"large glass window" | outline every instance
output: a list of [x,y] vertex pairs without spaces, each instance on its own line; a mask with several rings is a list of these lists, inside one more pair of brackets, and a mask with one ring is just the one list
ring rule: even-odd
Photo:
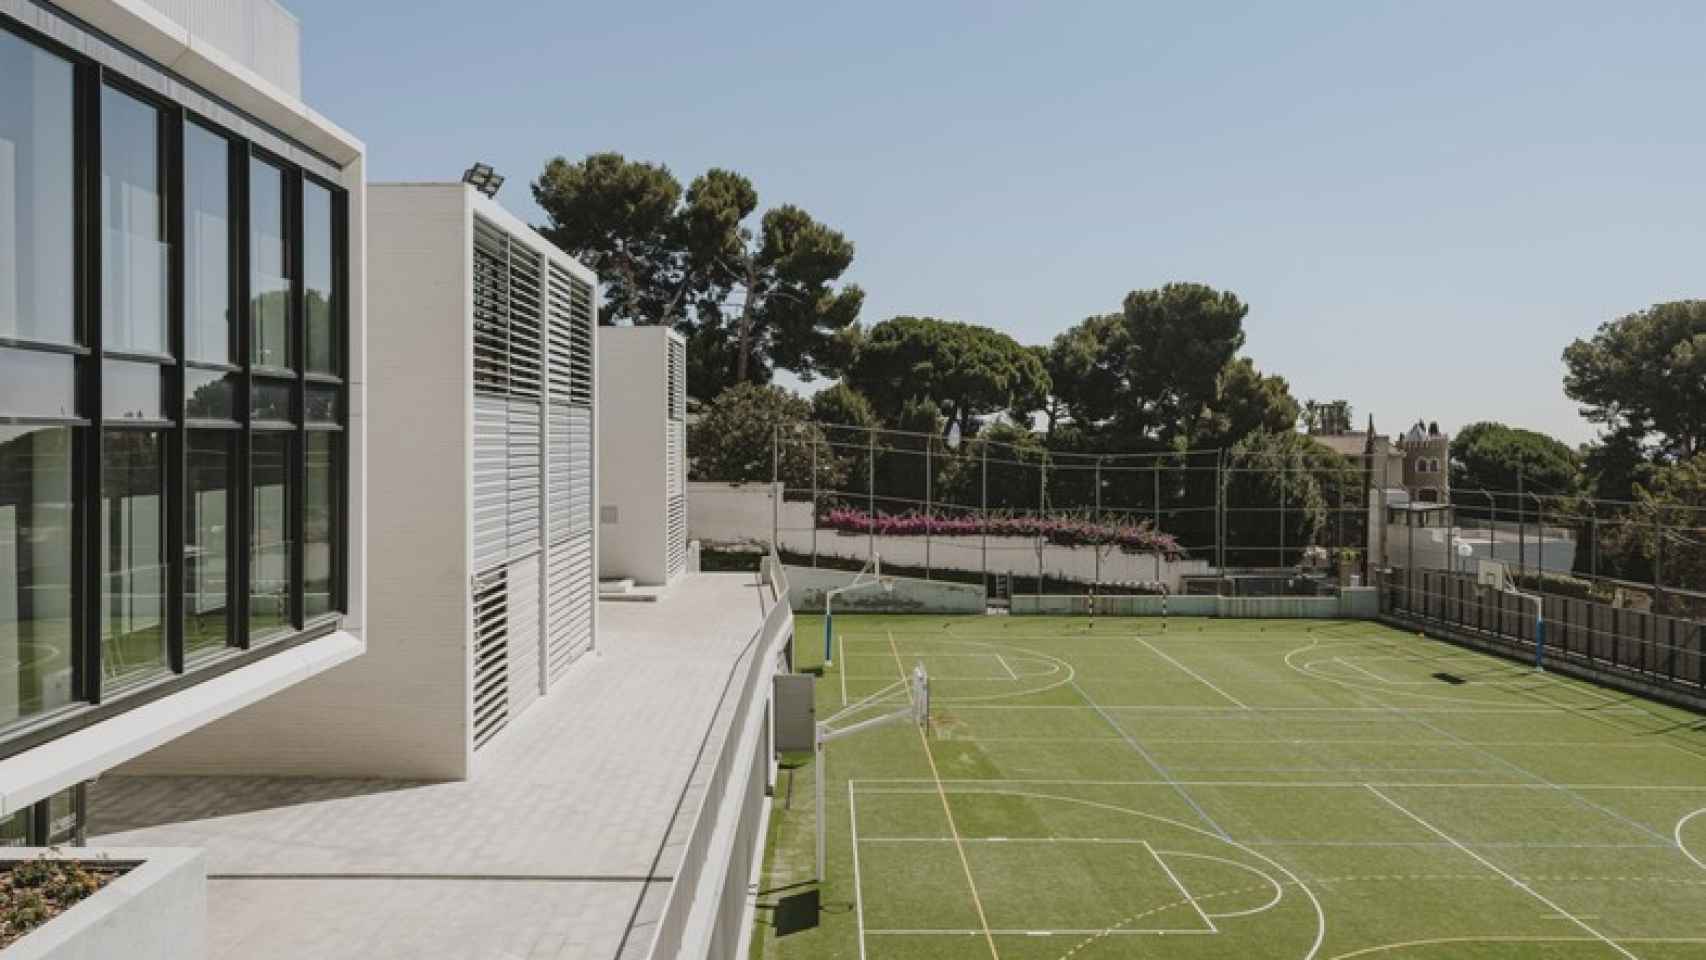
[[280,432],[256,432],[252,439],[251,484],[252,537],[249,604],[250,610],[249,637],[255,640],[286,629],[291,625],[290,590],[292,563],[292,542],[289,513],[291,465],[294,433]]
[[285,177],[283,171],[269,163],[257,159],[250,162],[250,307],[252,344],[251,361],[257,367],[288,368],[291,364],[289,328],[290,308],[290,264]]
[[306,482],[304,490],[304,521],[305,613],[309,618],[334,610],[334,591],[337,550],[337,531],[341,526],[337,480],[339,476],[338,435],[330,432],[312,432],[307,435]]
[[72,429],[64,427],[0,427],[0,722],[9,722],[41,713],[71,702],[72,692]]
[[306,325],[307,369],[311,372],[333,374],[338,372],[339,352],[337,319],[338,315],[334,241],[333,204],[331,191],[306,180],[303,187],[304,305]]
[[188,360],[224,363],[232,361],[231,286],[230,142],[195,123],[184,124],[184,244],[185,355]]
[[61,343],[74,343],[73,276],[74,263],[73,200],[73,72],[71,64],[0,30],[0,337]]
[[103,675],[108,684],[143,678],[163,671],[167,667],[166,606],[166,513],[163,435],[152,431],[113,430],[102,437],[102,596],[101,615]]
[[104,349],[157,354],[167,353],[167,299],[169,260],[166,238],[159,109],[113,88],[103,86],[101,108],[102,223],[104,228],[102,302]]
[[232,641],[230,630],[232,511],[231,487],[234,477],[236,432],[232,431],[190,431],[186,463],[185,622],[186,658],[222,648]]

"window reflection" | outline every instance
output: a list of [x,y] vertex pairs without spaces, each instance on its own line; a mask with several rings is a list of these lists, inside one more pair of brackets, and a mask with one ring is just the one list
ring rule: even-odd
[[229,518],[236,433],[219,431],[193,431],[189,433],[186,467],[185,630],[186,657],[224,647],[230,641],[229,612],[231,594],[229,579],[232,527]]
[[332,198],[330,191],[311,182],[305,182],[303,190],[304,272],[307,354],[307,368],[312,371],[333,374],[337,373],[338,349],[336,338],[336,291],[334,285]]
[[250,225],[252,361],[255,365],[282,368],[290,366],[288,326],[290,283],[287,230],[285,215],[285,177],[280,169],[260,160],[250,162]]
[[230,161],[228,141],[195,124],[186,123],[184,133],[185,348],[188,359],[227,363],[233,359],[231,345]]
[[290,627],[289,592],[292,546],[288,517],[290,464],[292,437],[287,433],[257,432],[252,439],[251,482],[252,531],[249,635],[253,640]]
[[335,556],[335,532],[339,524],[336,480],[338,459],[337,452],[338,436],[332,433],[316,432],[308,434],[306,456],[306,483],[303,496],[304,516],[305,613],[310,617],[331,611],[333,607]]
[[186,418],[194,420],[232,420],[236,417],[234,399],[238,374],[189,368],[185,373]]
[[103,395],[103,415],[110,420],[169,420],[164,399],[163,369],[159,366],[149,363],[106,361],[103,365],[102,391]]
[[0,426],[0,723],[32,716],[68,703],[72,696],[71,584],[72,580],[71,428],[37,428]]
[[74,342],[73,283],[73,182],[72,67],[68,62],[29,45],[17,37],[0,30],[0,336],[68,344]]
[[107,682],[135,680],[163,671],[167,665],[165,621],[166,545],[163,436],[152,431],[116,430],[102,436],[102,672]]
[[105,349],[162,354],[167,353],[167,303],[168,247],[165,241],[159,134],[159,110],[110,87],[103,87],[101,110],[102,217],[104,226],[102,304]]

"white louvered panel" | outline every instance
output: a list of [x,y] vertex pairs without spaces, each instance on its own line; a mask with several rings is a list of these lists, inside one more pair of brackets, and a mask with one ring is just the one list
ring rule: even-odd
[[593,526],[593,483],[595,466],[593,462],[593,423],[591,410],[576,407],[569,410],[570,477],[568,511],[568,529],[572,534],[591,533]]
[[666,496],[673,498],[685,495],[686,452],[685,448],[686,434],[684,421],[672,419],[666,423],[666,463],[667,481]]
[[541,678],[541,624],[543,613],[541,602],[541,557],[537,554],[511,564],[508,569],[508,615],[509,627],[506,659],[508,672],[509,710],[512,716],[518,716],[539,697]]
[[474,441],[472,475],[472,532],[473,570],[483,572],[502,562],[508,553],[508,450],[507,401],[477,393],[474,398]]
[[571,304],[572,320],[571,327],[572,347],[570,356],[572,367],[571,402],[589,407],[593,404],[593,344],[595,319],[593,286],[577,278],[571,278]]
[[507,590],[505,571],[501,569],[476,581],[472,594],[472,616],[474,639],[473,743],[476,749],[482,746],[506,725],[509,720]]
[[668,416],[676,420],[684,420],[686,413],[686,358],[685,343],[672,337],[668,341]]
[[509,394],[509,365],[510,285],[506,234],[484,220],[476,218],[473,255],[473,315],[474,363],[473,378],[475,391],[501,395]]
[[545,383],[545,347],[543,274],[540,255],[512,239],[509,243],[509,375],[510,396],[538,398],[543,395]]
[[572,488],[575,469],[575,455],[572,444],[572,409],[563,403],[551,403],[547,409],[547,446],[545,488],[546,512],[546,542],[553,545],[569,535],[572,522]]
[[592,536],[587,532],[551,547],[547,560],[546,600],[547,674],[553,684],[573,662],[592,645],[592,611],[596,587],[592,569]]
[[672,579],[684,570],[686,564],[687,508],[685,496],[674,496],[668,501],[666,559],[668,577]]
[[507,556],[512,559],[536,552],[541,544],[542,475],[543,438],[540,407],[536,401],[510,400],[507,406],[506,456],[507,518]]
[[575,322],[572,304],[572,275],[554,262],[548,266],[547,301],[547,393],[553,401],[567,403],[572,401],[573,382],[575,377]]

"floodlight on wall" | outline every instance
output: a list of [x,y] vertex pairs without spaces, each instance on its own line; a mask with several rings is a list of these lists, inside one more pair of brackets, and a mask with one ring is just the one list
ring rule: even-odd
[[472,186],[489,198],[494,198],[506,179],[502,176],[497,174],[491,165],[483,162],[477,162],[463,174],[463,182]]

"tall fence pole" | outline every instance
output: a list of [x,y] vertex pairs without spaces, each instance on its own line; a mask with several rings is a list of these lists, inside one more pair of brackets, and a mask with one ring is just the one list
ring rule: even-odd
[[1278,552],[1279,562],[1277,566],[1282,567],[1286,566],[1286,503],[1288,455],[1282,455],[1281,464],[1279,490],[1279,525],[1278,540],[1279,548]]
[[[1094,482],[1095,486],[1095,522],[1099,538],[1103,528],[1102,507],[1102,489],[1101,472],[1102,458],[1098,456],[1095,462]],[[1101,579],[1102,543],[1094,543],[1095,559],[1094,588],[1099,589]]]
[[1036,515],[1037,521],[1037,553],[1038,565],[1037,570],[1036,593],[1039,599],[1043,592],[1044,558],[1043,522],[1045,517],[1047,471],[1048,459],[1046,449],[1041,456],[1039,474],[1039,502]]
[[926,437],[925,442],[925,460],[926,464],[925,487],[925,511],[926,515],[925,534],[926,580],[932,579],[932,557],[931,552],[933,519],[932,496],[932,484],[933,468],[932,455],[933,437]]
[[868,428],[868,452],[867,487],[868,518],[867,522],[868,532],[868,562],[876,556],[874,542],[876,514],[875,495],[876,463],[876,427]]
[[1526,512],[1524,500],[1524,475],[1520,463],[1517,470],[1517,505],[1519,529],[1519,568],[1522,576],[1526,576]]
[[980,443],[981,476],[980,487],[980,545],[982,576],[987,601],[989,593],[988,545],[988,457],[988,441],[985,437]]
[[812,568],[816,568],[818,564],[818,521],[820,510],[818,479],[818,442],[814,439],[812,443],[811,477],[812,487],[811,561]]
[[[1161,531],[1160,466],[1160,460],[1158,457],[1154,463],[1153,471],[1154,523],[1154,534],[1159,535]],[[1155,578],[1158,583],[1162,579],[1161,552],[1157,546],[1154,559],[1155,565]]]

